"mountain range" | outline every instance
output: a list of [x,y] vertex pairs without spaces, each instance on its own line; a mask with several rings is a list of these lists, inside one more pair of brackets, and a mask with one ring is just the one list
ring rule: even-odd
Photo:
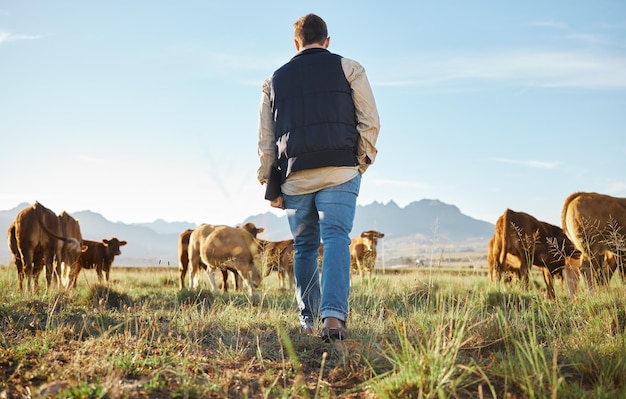
[[[404,207],[399,207],[393,200],[386,204],[375,202],[368,205],[358,205],[351,237],[357,237],[362,231],[375,230],[385,233],[385,242],[393,246],[393,242],[403,242],[410,241],[412,245],[431,242],[435,236],[438,243],[452,243],[475,242],[484,243],[486,251],[487,242],[494,232],[494,225],[462,214],[456,206],[444,203],[438,200],[424,199],[410,203]],[[73,217],[79,221],[83,238],[94,240],[116,237],[129,243],[122,248],[122,254],[115,258],[114,266],[174,266],[178,264],[177,245],[179,234],[188,228],[196,228],[195,224],[187,222],[169,222],[159,219],[149,223],[132,223],[112,222],[95,212],[86,210],[72,213]],[[268,240],[279,240],[291,237],[286,217],[267,212],[249,217],[241,223],[251,222],[266,230],[258,237]],[[0,211],[0,229],[5,232],[21,210],[32,204],[23,203],[12,209]],[[0,245],[0,265],[6,265],[10,263],[11,256],[8,245]]]

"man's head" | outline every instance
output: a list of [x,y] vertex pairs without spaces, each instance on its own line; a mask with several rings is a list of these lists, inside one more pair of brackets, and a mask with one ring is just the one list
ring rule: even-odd
[[297,20],[294,24],[294,39],[298,50],[311,45],[320,45],[318,46],[328,47],[328,33],[326,24],[322,18],[314,14],[307,14]]

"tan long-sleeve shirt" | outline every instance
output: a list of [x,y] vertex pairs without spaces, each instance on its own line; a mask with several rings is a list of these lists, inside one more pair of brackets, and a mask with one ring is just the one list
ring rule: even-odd
[[[364,173],[369,166],[374,163],[377,153],[375,145],[380,129],[379,117],[374,97],[364,69],[358,62],[344,57],[341,62],[343,70],[352,90],[357,122],[356,128],[360,135],[357,157],[360,165],[353,167],[330,167],[302,170],[290,174],[282,185],[282,192],[289,195],[305,194],[317,191],[323,188],[341,184],[353,178],[358,173]],[[274,125],[270,99],[270,77],[263,82],[259,115],[258,152],[260,164],[257,174],[258,179],[262,184],[266,183],[271,166],[276,159],[276,145],[274,135]]]

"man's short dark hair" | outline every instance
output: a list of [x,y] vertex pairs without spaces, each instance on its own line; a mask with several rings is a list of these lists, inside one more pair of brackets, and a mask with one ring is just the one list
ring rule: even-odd
[[328,36],[327,27],[325,21],[320,17],[314,14],[307,14],[297,20],[294,24],[294,38],[303,46],[316,43],[322,45],[323,45]]

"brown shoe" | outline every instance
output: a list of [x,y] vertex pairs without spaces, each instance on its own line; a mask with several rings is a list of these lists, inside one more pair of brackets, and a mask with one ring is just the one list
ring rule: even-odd
[[344,341],[347,337],[347,330],[344,321],[336,318],[325,318],[324,321],[324,326],[321,331],[320,337],[326,342],[337,341],[335,340]]

